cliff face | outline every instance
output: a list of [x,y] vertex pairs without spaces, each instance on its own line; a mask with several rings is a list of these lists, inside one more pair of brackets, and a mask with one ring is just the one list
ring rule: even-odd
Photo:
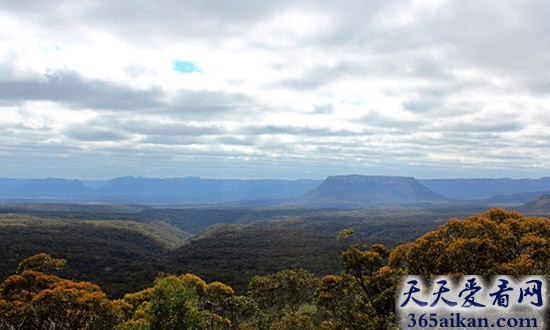
[[335,207],[339,206],[352,207],[383,206],[419,205],[429,203],[440,202],[446,200],[446,198],[425,187],[412,177],[347,175],[349,176],[330,176],[318,187],[306,194],[300,199],[300,203],[305,205]]

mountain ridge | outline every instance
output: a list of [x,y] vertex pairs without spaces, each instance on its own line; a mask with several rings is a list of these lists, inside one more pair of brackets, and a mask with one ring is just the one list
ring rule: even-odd
[[389,176],[365,176],[354,174],[343,176],[330,176],[318,187],[303,196],[299,199],[299,204],[309,206],[316,206],[353,207],[387,206],[406,205],[419,205],[425,203],[435,203],[449,200],[447,198],[432,191],[421,184],[413,177]]
[[431,189],[450,198],[470,200],[487,199],[497,195],[501,195],[505,196],[520,193],[550,191],[550,177],[544,177],[536,179],[486,178],[472,178],[468,179],[464,178],[454,179],[419,179],[419,182]]
[[432,206],[444,204],[509,205],[518,205],[537,198],[550,191],[550,176],[537,179],[492,179],[488,178],[474,179],[417,179],[411,176],[384,176],[352,174],[328,176],[325,180],[231,179],[211,179],[196,177],[166,178],[153,178],[125,176],[103,181],[49,178],[43,179],[20,179],[0,178],[0,202],[94,203],[109,204],[141,204],[155,206],[194,207],[210,207],[214,206],[235,207],[271,207],[291,205],[313,207],[354,208],[376,206]]

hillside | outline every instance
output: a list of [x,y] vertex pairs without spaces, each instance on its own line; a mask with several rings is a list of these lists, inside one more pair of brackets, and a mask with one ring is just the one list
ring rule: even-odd
[[[526,217],[519,213],[498,208],[464,218],[447,220],[449,215],[458,210],[447,210],[447,214],[438,213],[431,209],[385,209],[326,211],[319,214],[266,219],[249,225],[219,224],[209,227],[183,246],[173,251],[167,251],[144,240],[142,247],[128,251],[143,254],[142,259],[133,262],[134,255],[127,256],[123,245],[117,246],[117,242],[133,243],[127,235],[112,230],[97,233],[93,228],[76,229],[65,233],[69,238],[80,239],[79,233],[107,241],[95,242],[84,240],[80,258],[67,259],[67,267],[81,273],[57,272],[64,261],[42,254],[23,260],[13,275],[5,280],[0,279],[1,297],[0,329],[13,328],[13,324],[30,324],[20,327],[26,329],[49,321],[49,329],[63,323],[62,329],[79,329],[144,328],[186,329],[192,320],[195,329],[220,328],[255,329],[326,329],[382,329],[396,329],[395,304],[404,275],[414,275],[429,278],[443,274],[453,276],[457,274],[548,275],[550,259],[546,242],[550,226],[548,218]],[[11,215],[11,225],[18,227],[49,222],[42,230],[54,232],[59,224],[59,220],[32,218],[22,215]],[[117,265],[112,255],[100,255],[96,246],[88,244],[113,243],[123,254],[119,259],[130,258]],[[335,236],[330,232],[349,224],[355,233]],[[102,292],[123,289],[117,296],[127,293],[121,300],[114,301]],[[521,314],[534,317],[542,323],[548,316],[542,309],[535,314]],[[101,285],[75,281],[75,276],[82,276],[90,272],[89,280]],[[549,205],[549,195],[533,204]],[[93,319],[97,326],[80,323],[80,319]],[[32,242],[40,237],[40,232],[29,231]],[[183,321],[174,326],[163,322],[174,319]],[[163,272],[153,283],[154,272]],[[137,288],[147,288],[139,292],[131,292]],[[398,244],[400,239],[405,239],[407,244]],[[4,220],[3,228],[10,229]]]
[[[123,207],[118,206],[98,208],[74,205],[29,204],[26,211],[24,205],[9,205],[15,213],[0,213],[0,279],[8,275],[23,258],[43,252],[68,261],[65,276],[77,280],[89,280],[99,284],[113,298],[125,292],[131,292],[150,285],[160,272],[180,273],[193,272],[211,281],[222,280],[242,292],[252,275],[271,273],[281,269],[301,267],[321,275],[339,270],[338,256],[344,246],[356,241],[384,243],[387,247],[410,241],[428,231],[435,229],[450,217],[462,217],[475,211],[464,209],[449,210],[437,209],[388,209],[333,210],[296,208],[228,209],[161,209],[145,208],[138,213],[139,206],[128,207],[128,213],[122,213]],[[355,233],[350,241],[337,240],[337,232],[350,227]],[[119,213],[102,213],[111,209]],[[191,239],[188,233],[195,234]]]
[[357,175],[350,175],[348,176],[330,176],[318,187],[298,199],[297,203],[302,205],[349,208],[380,206],[416,206],[439,203],[448,199],[432,191],[421,184],[417,180],[412,177],[365,176]]
[[[338,256],[349,245],[355,242],[362,242],[366,244],[380,243],[392,248],[402,243],[413,241],[424,233],[436,229],[450,218],[467,216],[475,210],[450,210],[373,208],[373,209],[325,211],[295,216],[283,216],[267,218],[247,225],[221,224],[214,225],[199,233],[184,245],[170,253],[167,262],[172,272],[179,273],[191,272],[209,281],[218,280],[229,284],[240,293],[244,293],[248,282],[253,275],[273,273],[286,268],[302,268],[320,276],[338,272],[340,265]],[[352,229],[355,234],[348,240],[337,240],[337,233],[344,229]]]
[[172,249],[182,244],[189,235],[165,223],[154,223],[148,224],[131,221],[111,220],[75,220],[52,217],[40,217],[24,214],[1,214],[0,219],[0,262],[0,278],[7,277],[21,259],[43,252],[66,259],[69,263],[64,272],[65,276],[82,280],[91,280],[105,287],[105,291],[114,296],[141,288],[155,278],[162,267],[158,259]]
[[51,203],[0,203],[0,213],[24,213],[26,212],[66,214],[70,213],[99,214],[136,214],[151,208],[143,205],[119,204],[85,204]]
[[495,179],[489,178],[467,179],[429,179],[419,180],[420,183],[432,190],[442,195],[450,198],[468,200],[480,200],[489,198],[496,195],[511,195],[519,193],[534,192],[550,191],[550,176],[538,179],[515,179],[505,178]]
[[170,225],[192,234],[196,234],[208,227],[212,225],[220,223],[233,224],[248,224],[265,219],[286,217],[289,216],[303,216],[313,214],[323,213],[325,209],[318,209],[291,207],[263,208],[239,208],[235,207],[227,208],[215,207],[217,208],[151,208],[143,211],[139,214],[147,219],[154,219],[168,223]]
[[485,205],[491,206],[495,206],[509,208],[517,207],[523,204],[528,203],[537,199],[542,196],[550,194],[550,191],[539,191],[535,192],[523,192],[506,195],[496,195],[479,202]]
[[550,216],[550,194],[544,195],[535,200],[518,207],[515,209],[519,212],[531,215],[544,216],[546,217]]

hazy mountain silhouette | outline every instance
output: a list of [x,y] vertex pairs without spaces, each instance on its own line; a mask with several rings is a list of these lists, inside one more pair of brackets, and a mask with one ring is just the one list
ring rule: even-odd
[[379,206],[407,206],[462,205],[474,205],[507,206],[524,204],[550,191],[550,178],[516,180],[512,179],[453,179],[419,180],[412,177],[346,175],[342,176],[330,176],[325,180],[248,180],[226,179],[206,179],[194,177],[160,179],[127,176],[103,181],[85,181],[50,178],[44,179],[18,179],[0,178],[0,202],[39,202],[84,203],[88,202],[187,206],[214,206],[251,207],[290,205],[313,207],[340,207],[345,208]]
[[419,180],[420,183],[437,193],[450,198],[469,200],[475,200],[486,199],[496,195],[510,195],[520,193],[533,192],[550,191],[550,176],[538,179],[515,179],[505,178],[493,179],[489,178],[467,179],[437,179]]
[[318,187],[298,199],[298,204],[317,207],[321,206],[326,207],[347,207],[390,206],[403,206],[403,205],[416,206],[441,202],[448,200],[446,197],[436,193],[422,185],[414,177],[346,175],[348,176],[330,176]]
[[80,199],[91,195],[95,192],[78,180],[69,180],[52,178],[42,179],[10,179],[0,178],[0,196],[6,199],[41,199],[64,198],[69,197],[72,199]]
[[205,179],[194,177],[162,179],[154,179],[138,177],[122,177],[108,181],[106,185],[97,190],[99,195],[103,198],[123,202],[127,201],[149,203],[220,203],[233,201],[254,200],[281,200],[295,197],[316,187],[320,182],[316,180],[227,180]]
[[525,204],[516,208],[517,211],[521,213],[533,215],[546,215],[550,214],[550,193],[542,196],[535,200]]
[[550,191],[539,191],[537,192],[526,192],[516,193],[509,195],[496,195],[484,200],[480,201],[481,204],[492,206],[506,206],[504,205],[514,206],[521,205],[535,200],[541,196],[550,194]]

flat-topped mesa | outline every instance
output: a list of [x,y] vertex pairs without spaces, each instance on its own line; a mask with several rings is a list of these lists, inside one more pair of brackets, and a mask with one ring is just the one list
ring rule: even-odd
[[318,187],[304,195],[301,201],[307,204],[321,206],[324,204],[328,207],[335,206],[357,207],[376,206],[407,205],[426,203],[430,203],[447,200],[446,198],[436,193],[422,185],[413,177],[387,176],[376,176],[347,175],[343,176],[330,176]]

